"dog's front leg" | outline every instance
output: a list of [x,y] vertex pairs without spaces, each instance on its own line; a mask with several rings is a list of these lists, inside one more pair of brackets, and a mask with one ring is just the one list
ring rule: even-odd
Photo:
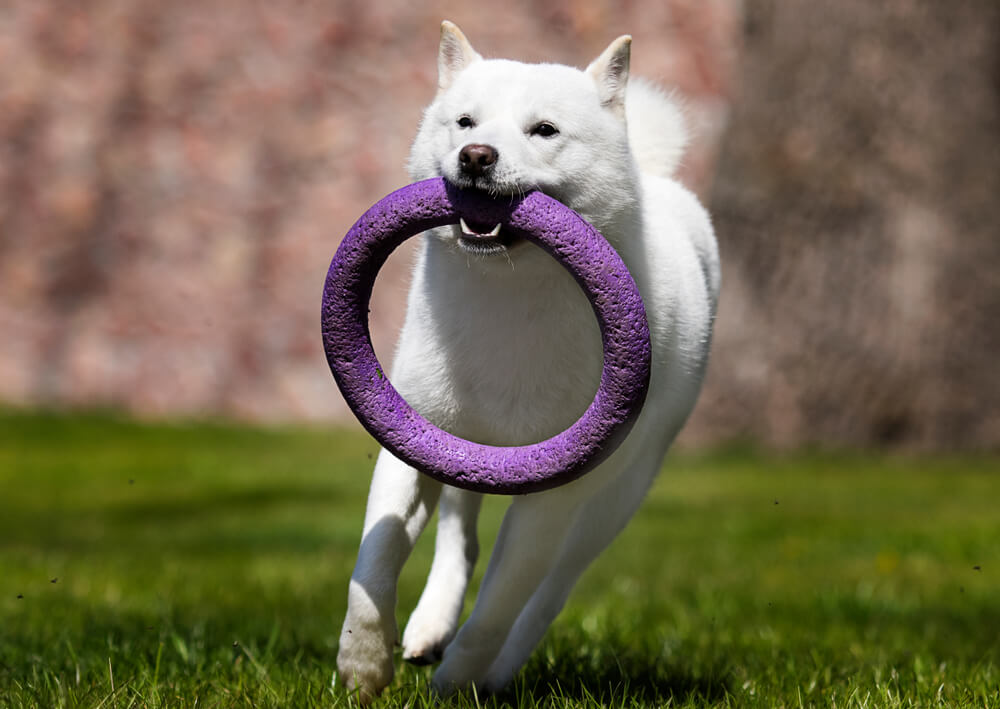
[[466,590],[478,556],[477,521],[482,499],[481,494],[445,485],[440,498],[439,515],[434,557],[427,584],[403,634],[403,658],[415,664],[427,664],[440,660],[445,647],[454,635],[463,606]]
[[350,690],[357,689],[362,701],[369,701],[388,685],[394,674],[393,648],[397,640],[395,613],[398,576],[418,537],[432,513],[440,495],[441,485],[382,450],[376,464],[369,496],[359,556],[350,582],[347,612],[341,633],[337,663],[339,675]]

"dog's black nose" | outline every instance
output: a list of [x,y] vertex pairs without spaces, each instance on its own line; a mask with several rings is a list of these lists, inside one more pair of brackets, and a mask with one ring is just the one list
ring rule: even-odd
[[460,168],[463,173],[471,177],[475,177],[483,175],[491,169],[497,160],[498,154],[495,148],[489,145],[481,144],[469,144],[462,148],[459,155]]

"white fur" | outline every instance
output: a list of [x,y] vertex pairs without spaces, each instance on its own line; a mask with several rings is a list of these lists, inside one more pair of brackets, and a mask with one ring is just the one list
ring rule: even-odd
[[[458,151],[471,142],[492,145],[499,155],[489,182],[478,185],[504,195],[538,188],[571,206],[596,226],[621,254],[642,292],[652,335],[653,370],[645,408],[628,438],[604,464],[575,482],[550,491],[512,498],[470,619],[457,629],[467,584],[477,557],[476,524],[480,495],[437,484],[382,450],[375,467],[358,561],[351,582],[338,659],[339,676],[368,700],[392,680],[397,576],[414,543],[440,499],[440,519],[433,564],[425,590],[403,634],[403,657],[415,661],[443,660],[432,681],[442,693],[471,685],[491,691],[507,685],[560,611],[578,577],[632,517],[660,467],[663,456],[694,406],[706,365],[719,286],[718,256],[709,218],[694,196],[669,177],[686,142],[678,109],[649,84],[627,83],[629,38],[620,38],[585,71],[557,65],[481,59],[458,29],[445,22],[439,59],[439,92],[425,114],[412,149],[409,169],[414,180],[440,175],[460,184]],[[530,243],[520,243],[501,254],[483,256],[460,249],[457,228],[446,227],[425,238],[417,262],[391,379],[406,399],[433,422],[462,437],[494,445],[523,445],[554,435],[572,424],[592,401],[602,366],[600,335],[591,307],[570,275],[548,255]],[[546,120],[560,131],[550,138],[531,134],[532,128]],[[461,128],[456,121],[463,114],[475,119],[474,127]]]

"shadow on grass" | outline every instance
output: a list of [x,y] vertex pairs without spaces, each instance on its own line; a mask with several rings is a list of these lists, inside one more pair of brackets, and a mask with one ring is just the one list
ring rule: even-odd
[[[580,702],[595,702],[603,706],[618,705],[626,698],[641,703],[655,706],[674,705],[686,705],[692,702],[704,702],[714,704],[730,694],[730,690],[722,674],[705,677],[697,677],[681,672],[666,672],[667,676],[660,670],[631,672],[613,668],[595,675],[563,677],[556,675],[541,678],[530,692],[536,697],[547,695],[552,698]],[[520,702],[515,702],[510,706],[519,706]]]
[[619,640],[579,648],[563,647],[534,658],[511,687],[495,697],[502,706],[519,706],[527,694],[537,700],[542,697],[580,702],[593,702],[603,706],[620,705],[624,699],[642,704],[661,706],[668,704],[684,705],[692,701],[714,703],[731,694],[728,668],[721,665],[709,664],[695,667],[662,656],[661,652],[645,643],[638,645]]

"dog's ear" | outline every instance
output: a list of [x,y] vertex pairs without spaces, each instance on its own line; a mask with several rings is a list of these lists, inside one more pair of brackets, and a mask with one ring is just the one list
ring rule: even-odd
[[594,79],[602,105],[614,111],[624,119],[625,113],[625,96],[628,79],[630,58],[631,35],[623,35],[612,42],[604,52],[588,66],[586,72]]
[[438,59],[438,85],[439,91],[443,91],[450,87],[457,75],[469,65],[481,59],[480,55],[475,51],[462,31],[452,22],[445,20],[441,26],[441,35]]

